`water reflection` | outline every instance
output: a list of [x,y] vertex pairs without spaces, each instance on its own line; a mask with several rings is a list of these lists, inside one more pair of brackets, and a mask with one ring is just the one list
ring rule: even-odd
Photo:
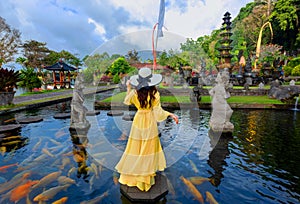
[[73,144],[73,148],[72,153],[73,151],[73,158],[76,163],[77,161],[77,167],[78,165],[77,172],[77,178],[81,178],[82,177],[85,182],[89,182],[87,178],[89,177],[88,172],[88,167],[86,163],[87,163],[88,155],[86,149],[86,148],[88,144],[88,139],[86,133],[83,132],[83,133],[79,135],[76,131],[70,131],[71,139],[71,140]]
[[216,187],[220,185],[222,177],[223,178],[224,178],[223,171],[226,169],[223,167],[227,166],[227,164],[225,160],[228,156],[230,153],[228,146],[228,144],[232,139],[232,133],[224,133],[220,135],[220,133],[210,130],[209,133],[210,142],[212,147],[214,147],[212,151],[210,152],[208,161],[207,161],[209,165],[213,168],[214,172],[210,172],[211,175],[210,178],[211,183]]

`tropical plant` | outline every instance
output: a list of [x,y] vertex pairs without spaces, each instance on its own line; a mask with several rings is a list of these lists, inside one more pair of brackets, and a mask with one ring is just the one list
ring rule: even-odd
[[28,88],[30,92],[35,88],[40,88],[42,84],[41,80],[38,78],[37,74],[34,70],[33,68],[23,68],[20,72],[20,82],[18,84],[19,86],[24,88]]
[[4,68],[0,68],[0,92],[8,92],[13,91],[13,88],[17,88],[17,83],[20,79],[20,73],[18,71],[5,69]]

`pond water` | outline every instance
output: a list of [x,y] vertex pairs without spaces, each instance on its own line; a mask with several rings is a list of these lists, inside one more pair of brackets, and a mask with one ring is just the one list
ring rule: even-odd
[[[163,173],[167,178],[170,193],[159,203],[199,203],[180,178],[181,176],[199,181],[195,186],[206,200],[206,192],[210,192],[218,203],[299,203],[300,191],[300,112],[289,110],[282,111],[266,110],[234,110],[231,120],[235,127],[232,136],[215,134],[209,131],[208,122],[211,114],[210,110],[187,109],[173,111],[180,117],[180,124],[176,125],[170,120],[160,124],[161,141],[167,158],[167,168]],[[26,116],[43,116],[43,121],[35,123],[23,124],[20,130],[5,136],[16,139],[5,139],[3,134],[0,139],[1,153],[0,160],[0,187],[1,203],[15,203],[10,201],[10,194],[15,194],[11,190],[13,186],[28,180],[39,180],[56,171],[61,176],[65,176],[73,180],[52,177],[44,186],[32,189],[28,197],[23,198],[17,203],[25,203],[29,200],[34,203],[34,198],[46,190],[68,183],[64,189],[57,190],[45,203],[51,203],[63,197],[68,197],[67,203],[92,203],[92,199],[99,199],[98,203],[130,203],[120,192],[120,186],[116,181],[117,175],[113,168],[125,147],[131,121],[123,120],[123,116],[107,116],[108,110],[101,110],[99,115],[86,117],[92,125],[87,135],[71,135],[69,129],[70,119],[55,119],[54,115],[59,112],[70,111],[69,103],[62,103],[38,109],[0,116],[1,123],[15,122],[12,118],[18,118]],[[133,111],[125,110],[123,115],[132,115]],[[1,167],[14,164],[5,171]],[[22,180],[21,175],[30,175]]]

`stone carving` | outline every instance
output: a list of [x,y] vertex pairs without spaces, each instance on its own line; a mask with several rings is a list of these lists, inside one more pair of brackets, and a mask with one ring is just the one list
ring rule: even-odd
[[292,85],[286,86],[282,86],[279,81],[280,80],[276,80],[271,82],[271,87],[269,91],[268,95],[270,98],[274,98],[279,100],[283,102],[290,103],[294,103],[295,99],[294,98],[300,95],[300,89],[298,86]]
[[232,110],[230,106],[228,105],[227,100],[230,96],[230,92],[229,94],[228,89],[230,87],[229,80],[229,74],[227,70],[218,73],[216,80],[217,83],[209,92],[212,98],[212,114],[209,123],[210,126],[212,131],[217,132],[232,132],[234,128],[234,126],[230,121],[231,116],[233,111]]
[[71,103],[71,117],[70,128],[77,129],[88,129],[90,126],[89,122],[86,119],[86,114],[88,110],[83,104],[84,102],[84,97],[83,90],[84,88],[83,77],[81,73],[80,72],[76,78],[76,79],[73,92],[73,97]]

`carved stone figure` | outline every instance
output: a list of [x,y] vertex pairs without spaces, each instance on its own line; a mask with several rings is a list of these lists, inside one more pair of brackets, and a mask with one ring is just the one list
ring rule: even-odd
[[90,125],[88,121],[86,119],[86,112],[89,110],[83,105],[84,101],[84,96],[83,91],[84,87],[83,78],[82,74],[78,74],[77,78],[76,76],[75,86],[74,84],[73,97],[71,103],[71,117],[70,128],[81,129],[86,129],[90,127]]
[[216,132],[232,132],[234,128],[234,126],[230,121],[231,116],[233,111],[232,110],[230,106],[228,105],[227,100],[230,96],[230,93],[228,92],[226,87],[230,86],[229,85],[229,74],[228,72],[224,70],[224,71],[218,73],[216,80],[217,83],[209,92],[212,98],[212,114],[210,119],[209,124],[212,130]]

